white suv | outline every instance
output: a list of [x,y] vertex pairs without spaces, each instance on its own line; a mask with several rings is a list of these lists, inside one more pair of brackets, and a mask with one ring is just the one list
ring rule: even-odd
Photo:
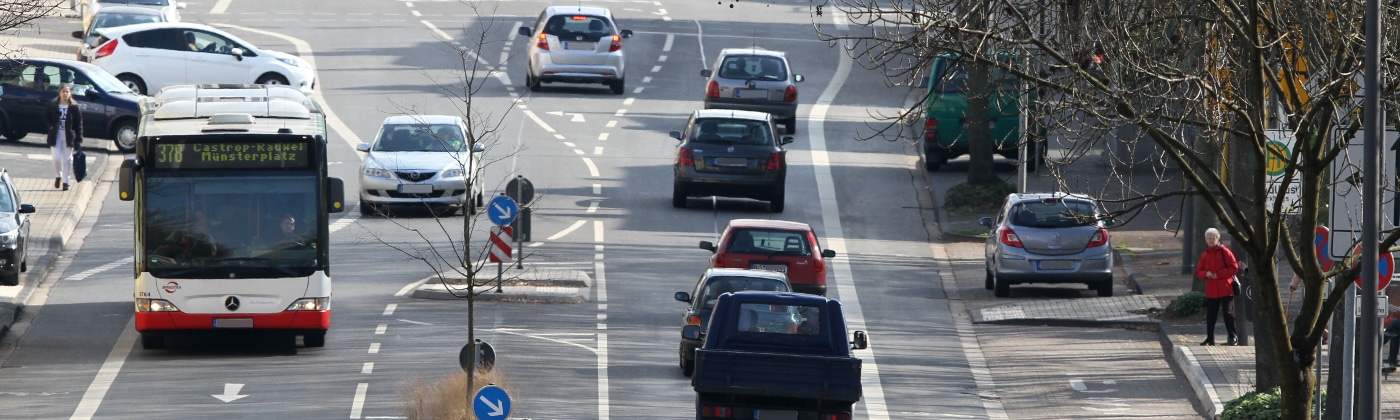
[[531,91],[539,91],[540,84],[551,82],[586,83],[599,83],[609,86],[614,94],[623,94],[625,82],[625,57],[622,46],[622,39],[633,36],[632,30],[619,30],[609,9],[598,7],[566,6],[552,6],[541,13],[534,27],[521,27],[518,34],[531,37],[532,41],[529,45],[525,84]]
[[289,85],[309,93],[315,86],[315,72],[307,61],[290,54],[261,49],[235,36],[206,25],[187,23],[166,23],[141,24],[101,29],[97,31],[100,35],[90,61],[114,75],[132,90],[149,96],[167,86],[191,84],[249,84]]

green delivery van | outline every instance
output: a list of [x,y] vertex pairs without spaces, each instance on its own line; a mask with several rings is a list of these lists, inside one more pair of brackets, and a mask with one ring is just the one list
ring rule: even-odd
[[[966,128],[968,117],[967,69],[971,63],[957,59],[958,55],[948,54],[935,58],[927,85],[926,101],[924,105],[924,124],[923,147],[925,166],[928,171],[938,171],[947,161],[969,153],[968,135]],[[988,123],[990,130],[990,139],[995,145],[995,152],[1009,159],[1017,159],[1020,134],[1019,78],[989,65],[988,83],[992,92],[989,101]],[[1043,153],[1037,153],[1037,140],[1028,144],[1029,155],[1039,157],[1035,164],[1043,163]]]

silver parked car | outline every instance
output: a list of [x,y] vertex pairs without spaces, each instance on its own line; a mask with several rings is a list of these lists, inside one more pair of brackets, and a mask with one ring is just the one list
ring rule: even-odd
[[466,124],[458,116],[416,115],[386,117],[373,144],[361,142],[356,149],[368,153],[360,169],[360,213],[366,215],[382,212],[381,207],[396,206],[408,206],[427,207],[438,213],[449,215],[460,209],[465,213],[475,214],[483,199],[483,185],[471,177],[478,175],[478,162],[485,148],[479,143],[466,144]]
[[998,297],[1008,297],[1010,285],[1024,283],[1085,283],[1100,296],[1113,296],[1113,257],[1108,228],[1118,222],[1108,217],[1100,204],[1088,196],[1058,193],[1009,194],[995,219],[985,216],[978,223],[990,229],[985,247],[986,267],[985,286]]
[[769,113],[785,127],[787,135],[796,133],[797,91],[795,84],[804,80],[801,74],[793,74],[784,53],[754,47],[750,48],[728,48],[721,51],[712,69],[701,70],[701,75],[709,78],[705,89],[704,105],[705,109],[734,109]]
[[541,13],[533,27],[520,27],[518,33],[532,38],[528,46],[528,62],[525,77],[525,85],[532,91],[539,91],[541,83],[553,82],[584,83],[599,83],[609,86],[614,94],[622,94],[625,86],[625,58],[622,39],[631,37],[634,33],[629,30],[619,30],[609,9],[598,7],[568,6],[551,6]]

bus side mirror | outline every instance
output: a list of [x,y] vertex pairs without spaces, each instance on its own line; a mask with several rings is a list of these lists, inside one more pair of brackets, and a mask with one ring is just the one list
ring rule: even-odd
[[329,177],[326,179],[327,199],[328,199],[327,208],[329,213],[338,213],[344,211],[344,191],[343,180],[337,177]]
[[118,177],[119,199],[122,201],[130,201],[134,200],[134,184],[135,172],[138,168],[137,162],[134,158],[124,159],[120,167]]

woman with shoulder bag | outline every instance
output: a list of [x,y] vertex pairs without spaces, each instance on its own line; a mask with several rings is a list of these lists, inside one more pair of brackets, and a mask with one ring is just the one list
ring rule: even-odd
[[1205,292],[1206,326],[1206,337],[1201,346],[1215,346],[1214,330],[1218,312],[1223,312],[1224,323],[1228,334],[1226,345],[1237,345],[1237,340],[1234,319],[1232,312],[1232,301],[1235,294],[1235,276],[1239,270],[1239,264],[1232,252],[1220,243],[1220,235],[1217,229],[1209,228],[1205,232],[1206,249],[1200,257],[1196,266],[1196,276],[1206,282]]
[[73,177],[73,152],[81,145],[83,124],[81,106],[72,98],[72,88],[70,84],[64,84],[60,87],[58,97],[49,104],[46,114],[46,121],[49,129],[47,135],[47,143],[50,147],[56,173],[55,188],[60,188],[64,191],[68,190]]

